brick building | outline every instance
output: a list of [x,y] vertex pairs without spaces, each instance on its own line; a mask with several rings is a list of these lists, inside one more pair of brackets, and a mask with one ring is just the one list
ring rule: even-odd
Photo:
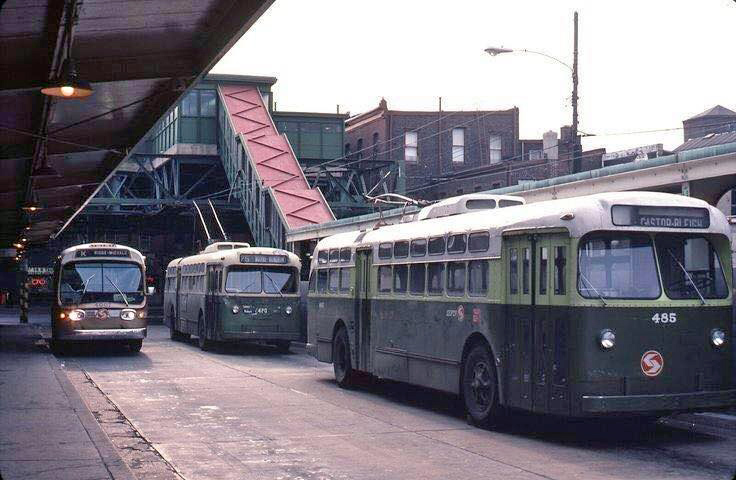
[[[460,194],[487,190],[571,173],[572,136],[570,127],[561,127],[561,138],[554,132],[547,132],[542,139],[519,140],[519,108],[497,111],[402,111],[389,109],[386,101],[382,99],[377,108],[347,119],[345,153],[348,161],[359,162],[372,159],[396,162],[399,174],[392,181],[391,190],[416,198],[437,199]],[[582,164],[584,170],[600,167],[603,149],[584,153]],[[375,175],[369,183],[379,180]]]

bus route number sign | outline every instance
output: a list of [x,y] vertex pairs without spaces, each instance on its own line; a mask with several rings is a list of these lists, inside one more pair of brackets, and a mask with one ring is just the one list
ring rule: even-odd
[[129,251],[124,249],[83,249],[77,251],[75,257],[78,258],[85,258],[108,257],[129,257],[130,255]]
[[277,264],[284,264],[288,263],[288,258],[284,255],[277,255],[255,254],[240,254],[240,263],[254,263]]

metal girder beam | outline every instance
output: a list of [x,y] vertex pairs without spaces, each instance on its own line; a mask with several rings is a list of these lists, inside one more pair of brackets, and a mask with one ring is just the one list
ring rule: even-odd
[[[151,198],[118,198],[96,197],[88,202],[88,206],[106,206],[110,205],[131,206],[186,206],[193,205],[194,199],[188,199],[162,198],[161,199]],[[222,201],[213,201],[214,206],[233,206],[239,209],[240,207],[237,203]]]

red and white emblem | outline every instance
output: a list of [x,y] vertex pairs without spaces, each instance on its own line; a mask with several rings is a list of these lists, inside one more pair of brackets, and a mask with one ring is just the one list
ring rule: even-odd
[[457,314],[458,320],[463,321],[464,319],[464,307],[463,305],[459,305],[457,308]]
[[101,309],[97,310],[96,315],[97,318],[101,320],[105,320],[108,318],[109,314],[108,310],[103,308],[104,309]]
[[662,355],[658,351],[650,350],[643,354],[640,363],[642,372],[647,376],[654,377],[658,375],[662,372],[664,365],[664,360]]

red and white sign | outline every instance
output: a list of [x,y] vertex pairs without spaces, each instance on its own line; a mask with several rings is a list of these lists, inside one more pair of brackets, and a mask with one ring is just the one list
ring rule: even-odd
[[658,375],[662,372],[664,365],[664,360],[662,355],[658,351],[650,350],[643,354],[640,363],[642,372],[647,376],[654,377]]

